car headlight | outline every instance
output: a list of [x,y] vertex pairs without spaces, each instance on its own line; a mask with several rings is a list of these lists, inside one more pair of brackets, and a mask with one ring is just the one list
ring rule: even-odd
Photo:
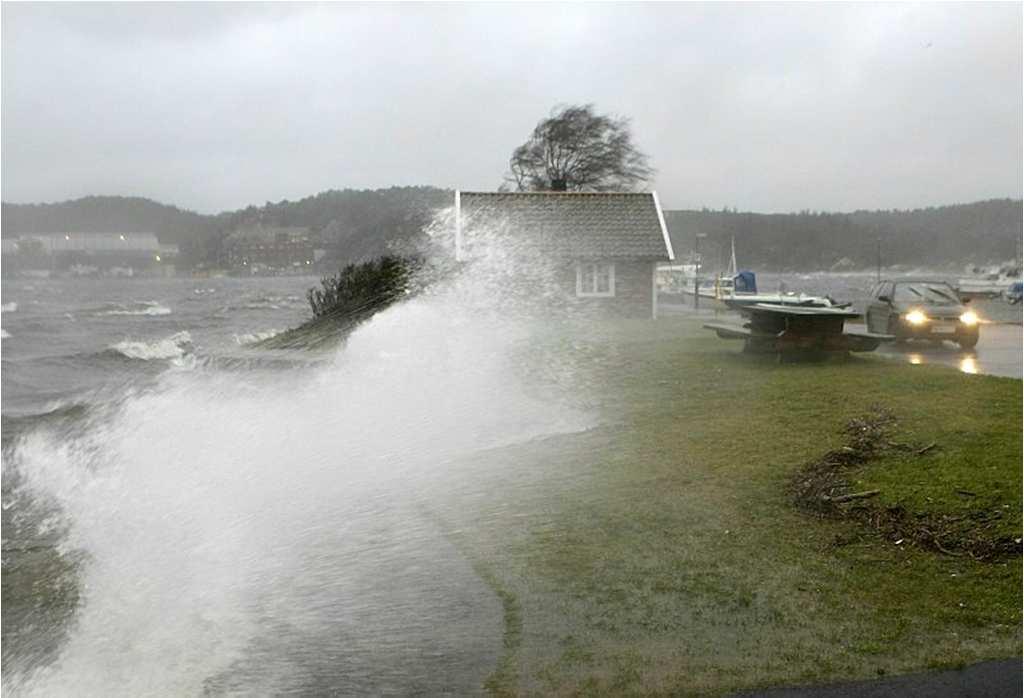
[[960,315],[960,321],[965,325],[972,326],[977,324],[979,319],[977,315],[972,311],[967,311]]
[[920,325],[926,322],[928,318],[924,313],[919,310],[913,310],[905,315],[904,319],[911,324],[916,325]]

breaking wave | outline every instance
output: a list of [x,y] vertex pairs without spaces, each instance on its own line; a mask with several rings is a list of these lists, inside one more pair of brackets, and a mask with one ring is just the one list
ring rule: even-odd
[[4,339],[11,338],[11,334],[4,329],[0,329],[0,338]]
[[154,301],[142,301],[126,305],[122,304],[110,304],[104,309],[97,312],[96,316],[159,316],[172,314],[172,310]]
[[130,359],[147,360],[156,360],[181,359],[191,348],[192,339],[189,332],[183,331],[166,338],[152,342],[130,341],[123,341],[111,346],[110,350]]
[[261,331],[251,333],[239,334],[234,335],[234,340],[238,345],[243,346],[260,342],[280,334],[284,330],[272,329],[271,330]]
[[[422,656],[422,647],[386,643],[406,635],[409,612],[432,613],[436,598],[415,605],[388,595],[386,569],[407,569],[407,557],[425,549],[429,560],[446,555],[445,542],[414,516],[423,499],[448,490],[445,478],[457,477],[460,491],[487,490],[487,470],[493,461],[473,456],[495,447],[588,428],[593,418],[564,396],[551,394],[537,377],[553,367],[549,356],[535,356],[538,333],[552,330],[473,306],[492,301],[494,288],[466,277],[387,309],[356,329],[328,364],[298,372],[215,371],[206,365],[194,371],[162,373],[154,387],[128,395],[81,433],[67,435],[40,428],[22,436],[4,466],[19,472],[19,496],[51,502],[60,515],[53,529],[64,532],[60,550],[73,562],[79,593],[75,618],[55,660],[26,653],[4,669],[4,689],[20,695],[202,695],[228,687],[237,695],[309,693],[309,661],[343,662],[375,646],[398,658]],[[121,342],[111,349],[134,360],[182,358],[192,339],[184,332],[156,342]],[[329,693],[353,677],[333,665]],[[372,653],[366,671],[373,677],[386,657]],[[386,616],[397,635],[374,635]]]
[[17,312],[18,308],[18,304],[15,302],[11,302],[7,303],[3,303],[0,307],[0,312]]

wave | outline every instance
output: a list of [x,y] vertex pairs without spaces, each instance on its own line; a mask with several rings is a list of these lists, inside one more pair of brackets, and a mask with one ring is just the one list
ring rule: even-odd
[[104,309],[95,313],[96,316],[159,316],[168,315],[172,313],[171,309],[161,305],[155,301],[140,301],[128,305],[120,304],[109,304]]
[[152,342],[132,341],[123,341],[111,346],[109,350],[128,358],[142,360],[163,360],[182,359],[191,349],[191,335],[185,330],[163,339]]
[[0,312],[17,312],[18,308],[18,304],[15,302],[11,302],[7,303],[3,303],[0,307]]
[[24,414],[0,414],[0,421],[5,444],[13,437],[39,426],[64,421],[82,420],[94,406],[92,403],[68,400],[57,400],[46,406],[39,412]]
[[284,330],[274,329],[250,333],[240,334],[242,335],[234,334],[234,340],[238,345],[243,346],[260,342],[280,334]]
[[0,339],[6,339],[11,338],[11,336],[9,332],[8,332],[4,329],[0,329]]
[[[451,545],[417,514],[439,497],[475,496],[516,475],[518,464],[485,455],[492,448],[590,428],[595,420],[579,407],[579,390],[548,391],[540,374],[571,367],[578,354],[539,346],[554,328],[511,320],[501,307],[486,314],[471,303],[494,304],[493,270],[390,307],[357,328],[326,365],[302,374],[202,371],[161,373],[155,388],[124,398],[110,418],[94,421],[82,435],[69,438],[41,431],[26,435],[10,459],[33,497],[55,501],[61,511],[62,550],[79,555],[81,599],[58,659],[44,666],[24,658],[23,666],[4,667],[4,688],[24,695],[199,695],[224,682],[238,695],[309,692],[308,671],[288,660],[339,640],[368,648],[407,633],[408,608],[377,582],[397,565],[449,556]],[[116,344],[119,353],[147,358],[182,356],[186,333],[157,342]],[[396,649],[398,659],[420,647]]]

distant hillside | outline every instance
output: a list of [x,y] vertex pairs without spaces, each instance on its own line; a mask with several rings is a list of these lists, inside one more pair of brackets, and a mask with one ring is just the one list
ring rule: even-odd
[[218,234],[257,223],[271,227],[306,226],[328,251],[328,260],[337,266],[372,258],[389,252],[391,247],[417,238],[439,209],[452,205],[452,191],[423,186],[419,187],[396,187],[374,190],[330,190],[292,202],[286,200],[218,215],[216,225]]
[[432,187],[394,187],[380,190],[331,190],[293,202],[285,200],[209,216],[199,214],[138,197],[96,196],[52,204],[2,204],[2,235],[9,238],[19,234],[69,231],[90,232],[155,232],[163,243],[176,243],[181,245],[183,266],[196,265],[218,266],[224,262],[223,240],[233,231],[258,224],[268,227],[306,227],[327,252],[323,266],[338,266],[387,253],[393,245],[412,240],[419,235],[436,210],[451,205],[452,192]]
[[1022,200],[1001,199],[965,204],[904,211],[861,211],[841,214],[829,213],[763,214],[722,211],[665,211],[666,222],[678,257],[686,257],[694,248],[694,235],[701,232],[708,236],[700,242],[707,264],[713,268],[728,262],[730,239],[734,237],[740,266],[778,270],[807,270],[828,269],[845,259],[855,268],[871,268],[876,264],[878,240],[881,241],[883,265],[934,266],[961,266],[968,263],[998,262],[1019,256],[1022,233]]
[[179,243],[204,230],[212,218],[140,197],[102,196],[90,196],[75,200],[49,204],[2,204],[2,237],[11,237],[25,233],[90,232],[155,232],[163,243]]

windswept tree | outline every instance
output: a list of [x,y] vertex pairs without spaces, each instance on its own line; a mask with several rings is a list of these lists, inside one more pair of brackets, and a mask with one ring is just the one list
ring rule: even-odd
[[567,190],[572,191],[634,191],[654,175],[646,155],[633,144],[629,119],[596,114],[592,104],[556,107],[549,117],[539,122],[528,140],[514,150],[510,159],[509,172],[506,176],[506,186],[521,191]]

